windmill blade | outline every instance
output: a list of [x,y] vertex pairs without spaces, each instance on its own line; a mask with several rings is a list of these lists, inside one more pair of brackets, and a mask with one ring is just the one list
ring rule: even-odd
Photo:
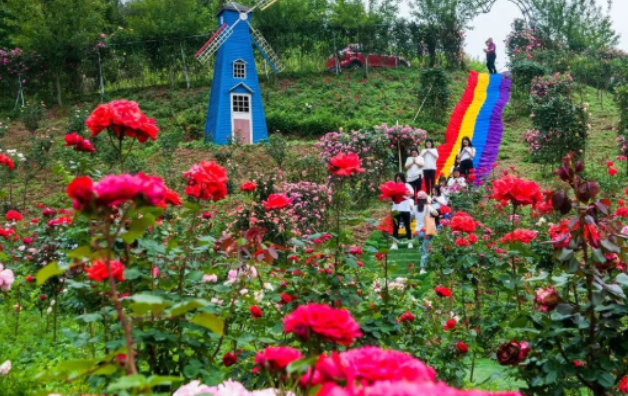
[[251,32],[251,37],[253,42],[258,49],[269,64],[275,73],[277,74],[283,70],[284,66],[277,55],[260,32],[251,27],[249,23],[249,25]]
[[206,64],[210,58],[226,41],[233,33],[233,29],[241,20],[237,20],[235,23],[229,26],[225,23],[218,29],[195,55],[196,59],[203,64]]
[[273,4],[279,0],[261,0],[258,2],[248,11],[249,13],[258,8],[263,11],[264,10],[271,6]]

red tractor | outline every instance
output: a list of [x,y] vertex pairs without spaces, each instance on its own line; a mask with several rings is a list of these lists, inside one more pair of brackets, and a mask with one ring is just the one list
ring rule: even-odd
[[370,54],[366,55],[362,53],[362,44],[351,44],[339,52],[337,58],[333,55],[326,60],[326,69],[335,73],[337,65],[343,68],[360,68],[368,64],[369,67],[410,67],[410,62],[403,57],[392,55],[386,55]]

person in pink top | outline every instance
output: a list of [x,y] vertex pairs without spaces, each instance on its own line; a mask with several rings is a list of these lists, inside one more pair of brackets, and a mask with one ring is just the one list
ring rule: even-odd
[[489,71],[490,74],[496,74],[497,72],[495,65],[496,55],[496,46],[494,43],[492,38],[489,38],[486,42],[487,48],[483,50],[486,54],[487,58],[487,67]]

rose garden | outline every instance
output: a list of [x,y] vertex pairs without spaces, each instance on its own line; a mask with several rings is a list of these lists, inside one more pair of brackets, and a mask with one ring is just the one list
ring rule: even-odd
[[[201,137],[207,106],[207,85],[190,88],[186,65],[184,87],[118,88],[102,83],[109,90],[89,98],[65,93],[72,105],[52,104],[60,90],[52,63],[46,68],[46,53],[0,50],[0,81],[12,97],[17,76],[21,97],[0,109],[0,396],[164,395],[181,396],[368,396],[611,395],[628,393],[628,155],[628,55],[610,45],[600,52],[592,32],[583,35],[581,48],[519,19],[504,44],[509,57],[508,83],[512,82],[511,98],[499,118],[504,130],[497,157],[492,165],[471,171],[438,212],[440,220],[433,235],[405,226],[416,246],[399,244],[392,234],[398,218],[390,206],[411,198],[405,184],[393,180],[413,150],[432,138],[439,146],[447,144],[469,69],[481,71],[484,66],[462,54],[463,38],[451,45],[451,26],[439,33],[437,49],[412,59],[417,65],[409,69],[346,70],[339,74],[309,74],[303,70],[262,83],[270,136],[258,144],[216,144]],[[105,51],[118,45],[104,34],[98,39],[106,62]],[[588,27],[605,26],[601,20],[579,20]],[[133,4],[129,6],[126,24],[134,21]]]

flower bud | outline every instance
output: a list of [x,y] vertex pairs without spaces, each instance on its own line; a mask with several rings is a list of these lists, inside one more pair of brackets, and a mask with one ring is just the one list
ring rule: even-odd
[[581,173],[584,169],[584,165],[583,161],[578,161],[575,166],[575,172],[577,173]]
[[577,196],[581,203],[587,203],[591,200],[595,199],[599,191],[599,185],[594,181],[585,181],[587,182],[580,183],[577,188]]

